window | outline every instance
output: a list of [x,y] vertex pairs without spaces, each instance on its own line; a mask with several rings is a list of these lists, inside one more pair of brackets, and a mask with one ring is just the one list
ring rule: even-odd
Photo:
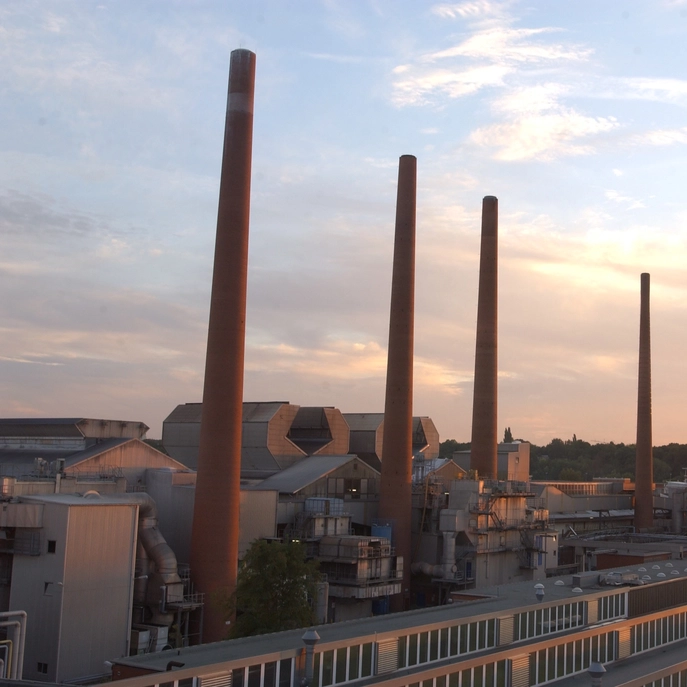
[[47,545],[47,553],[55,553],[56,551],[56,540],[48,540]]
[[264,687],[276,687],[276,662],[269,662],[265,664],[264,675]]
[[47,674],[48,672],[48,664],[43,662],[38,662],[37,665],[37,671],[42,674]]
[[249,666],[248,671],[248,687],[260,687],[261,677],[261,664],[258,664]]
[[245,668],[240,668],[232,670],[232,687],[244,687],[245,677]]
[[279,665],[279,687],[290,687],[291,683],[292,671],[292,658],[282,659]]

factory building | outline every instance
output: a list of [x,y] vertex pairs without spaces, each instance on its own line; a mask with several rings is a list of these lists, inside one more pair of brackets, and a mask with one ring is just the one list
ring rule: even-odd
[[[243,477],[263,478],[284,469],[310,455],[342,455],[349,452],[349,427],[340,411],[332,407],[303,407],[285,402],[244,402],[243,406],[242,425],[241,472]],[[163,422],[162,443],[169,455],[195,469],[197,465],[202,411],[202,403],[188,403],[177,406]]]
[[[241,475],[245,478],[264,478],[312,455],[333,455],[356,454],[379,472],[382,461],[384,413],[342,413],[335,407],[304,407],[286,402],[244,402],[242,420]],[[202,403],[185,403],[177,406],[163,422],[162,443],[169,456],[195,469],[197,462],[202,412]],[[423,454],[428,460],[439,456],[439,433],[430,417],[413,417],[412,446],[414,455]]]
[[[350,437],[349,452],[357,455],[377,470],[381,469],[383,447],[384,413],[344,413],[344,417],[350,428]],[[422,456],[429,461],[439,456],[439,434],[431,418],[414,416],[412,420],[412,452],[414,457]]]
[[[80,418],[52,419],[0,420],[0,477],[2,508],[0,512],[0,611],[25,611],[28,615],[23,665],[25,678],[43,681],[66,681],[103,675],[103,660],[132,651],[149,650],[187,641],[183,634],[191,612],[201,607],[198,599],[191,599],[187,581],[182,580],[174,553],[159,533],[155,503],[145,492],[147,478],[158,470],[165,474],[190,475],[182,464],[143,442],[148,427],[142,423]],[[168,630],[176,622],[175,637]],[[159,610],[164,598],[165,613]]]
[[414,555],[411,570],[414,574],[415,605],[446,603],[452,591],[507,583],[522,580],[539,580],[545,578],[547,569],[557,567],[558,536],[548,525],[548,511],[535,502],[529,483],[511,478],[526,475],[529,470],[529,444],[501,445],[498,456],[506,474],[510,464],[511,479],[497,480],[472,479],[461,463],[469,469],[469,454],[459,453],[457,457],[434,470],[428,470],[420,463],[415,470],[413,511]]
[[[687,574],[681,561],[665,561],[642,573],[637,565],[603,573],[568,576],[539,583],[523,582],[456,594],[452,603],[438,607],[314,628],[311,687],[330,687],[336,685],[385,685],[389,687],[518,687],[535,687],[542,684],[587,685],[601,663],[604,687],[657,685],[681,687],[681,673],[687,668],[684,653],[687,642]],[[150,687],[161,684],[210,684],[223,687],[296,687],[302,684],[308,659],[302,629],[184,649],[172,656],[150,655],[118,660],[113,667],[113,677],[125,687]],[[653,682],[668,676],[668,682]]]
[[[33,418],[29,419],[0,419],[0,475],[3,495],[15,495],[33,493],[50,493],[56,489],[61,492],[77,490],[76,484],[92,480],[101,481],[108,490],[107,482],[124,481],[115,491],[132,490],[144,480],[145,470],[159,468],[186,469],[185,465],[162,453],[143,441],[149,427],[139,422],[125,422],[97,419],[63,418]],[[43,486],[40,477],[45,478]]]

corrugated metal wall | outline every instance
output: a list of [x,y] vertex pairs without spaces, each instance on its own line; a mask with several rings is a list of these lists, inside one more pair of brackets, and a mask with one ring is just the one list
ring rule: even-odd
[[669,608],[687,603],[687,578],[683,578],[631,589],[629,593],[628,606],[628,617],[633,618],[644,614]]
[[125,655],[128,642],[135,556],[138,508],[132,504],[71,506],[69,510],[69,522],[64,575],[59,680],[64,681],[87,675],[97,675],[103,673],[103,656]]

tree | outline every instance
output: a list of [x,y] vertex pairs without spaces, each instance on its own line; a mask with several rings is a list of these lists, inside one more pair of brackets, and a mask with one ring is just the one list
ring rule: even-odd
[[451,458],[455,452],[469,450],[470,446],[470,442],[459,442],[453,439],[448,439],[440,443],[439,450],[439,457],[444,458]]
[[510,427],[506,427],[504,433],[504,437],[503,442],[506,443],[512,443],[513,441],[513,436]]
[[312,603],[317,594],[317,584],[320,578],[317,561],[306,561],[304,545],[297,543],[280,543],[255,540],[247,551],[238,574],[236,593],[223,603],[228,617],[235,611],[236,619],[230,627],[229,638],[236,638],[310,626],[316,621]]

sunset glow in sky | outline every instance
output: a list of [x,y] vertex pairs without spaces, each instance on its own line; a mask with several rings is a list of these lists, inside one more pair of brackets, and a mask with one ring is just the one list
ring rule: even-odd
[[418,157],[418,191],[414,414],[432,416],[443,439],[470,440],[481,202],[485,194],[499,197],[499,426],[511,426],[514,436],[542,444],[553,438],[635,442],[640,272],[651,272],[654,443],[687,442],[687,116],[687,0],[466,1],[441,3],[388,0],[104,0],[5,0],[0,12],[0,416],[71,416],[142,420],[159,438],[162,420],[177,404],[201,400],[229,54],[241,46],[257,53],[245,399],[336,406],[346,413],[383,411],[398,157],[407,153]]

